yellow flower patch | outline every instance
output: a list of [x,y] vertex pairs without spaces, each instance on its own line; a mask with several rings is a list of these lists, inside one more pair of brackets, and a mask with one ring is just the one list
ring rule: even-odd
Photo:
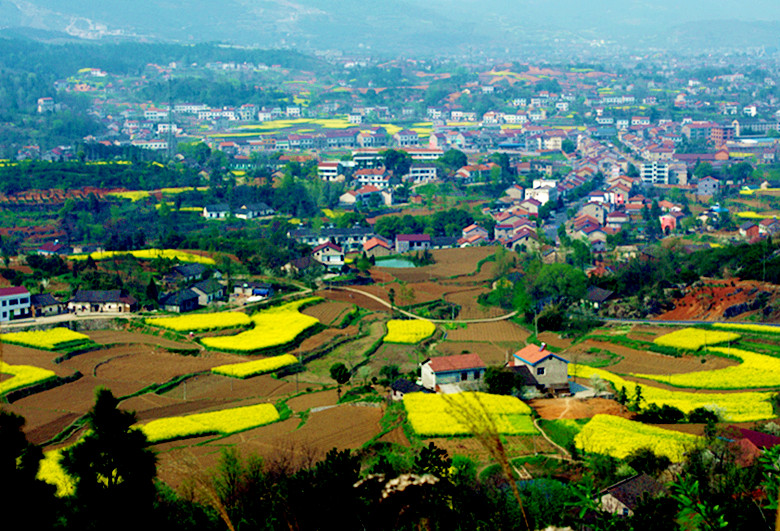
[[290,354],[285,354],[264,359],[242,363],[223,365],[211,368],[211,372],[227,376],[239,378],[246,378],[260,374],[271,372],[289,365],[295,364],[299,361],[296,357]]
[[184,315],[173,317],[149,318],[145,319],[146,324],[183,332],[190,331],[229,328],[244,326],[249,326],[252,322],[249,316],[244,313],[238,312],[221,312],[215,313]]
[[316,318],[301,313],[297,310],[303,305],[321,300],[318,296],[297,301],[265,310],[250,316],[255,328],[233,336],[210,337],[202,340],[202,344],[212,349],[245,352],[252,352],[289,343],[293,341],[305,330],[319,323]]
[[654,343],[663,346],[695,351],[702,347],[739,339],[741,335],[731,332],[726,332],[692,328],[687,328],[660,336],[654,339]]
[[63,327],[39,331],[31,331],[8,333],[0,335],[0,341],[7,343],[17,344],[45,350],[56,350],[74,344],[91,341],[87,335],[79,333]]
[[658,428],[612,415],[598,414],[591,419],[574,438],[576,447],[587,452],[609,455],[618,459],[623,459],[636,450],[643,448],[650,448],[657,455],[668,457],[673,462],[679,462],[683,460],[685,453],[696,446],[700,438],[694,435]]
[[191,437],[210,434],[220,434],[225,435],[268,424],[279,420],[280,416],[274,405],[270,404],[259,404],[257,405],[240,407],[205,413],[157,419],[139,426],[150,442],[155,443],[167,440]]
[[404,395],[403,403],[407,413],[409,422],[416,433],[424,437],[472,436],[476,430],[495,430],[498,434],[514,435],[533,434],[537,433],[530,418],[531,408],[515,397],[475,392],[463,392],[449,395],[421,393],[409,393]]
[[12,377],[0,382],[0,396],[1,396],[11,391],[39,383],[50,379],[56,377],[56,374],[50,370],[28,365],[10,365],[4,362],[0,361],[0,373],[12,375]]
[[384,338],[384,342],[393,343],[397,343],[414,344],[432,335],[435,331],[435,325],[430,321],[417,319],[411,320],[397,320],[393,319],[387,323],[388,332]]
[[61,497],[72,495],[75,491],[75,482],[72,477],[68,475],[60,465],[60,460],[62,456],[62,452],[65,448],[49,451],[44,453],[44,458],[40,461],[37,479],[41,480],[52,485],[56,486],[56,496]]
[[148,249],[146,250],[122,251],[111,251],[95,252],[88,255],[76,255],[70,256],[71,259],[78,260],[84,260],[90,257],[94,260],[98,261],[113,258],[114,256],[131,255],[139,259],[152,259],[161,258],[173,260],[177,259],[182,262],[200,263],[208,265],[214,265],[217,263],[211,258],[182,251],[169,249]]
[[596,376],[613,384],[616,390],[625,387],[629,397],[635,396],[636,386],[641,387],[642,397],[647,404],[655,404],[659,406],[668,405],[675,407],[686,413],[700,407],[712,408],[722,414],[724,420],[735,422],[747,422],[774,418],[773,408],[769,401],[773,393],[752,391],[728,393],[699,393],[667,390],[652,386],[639,384],[625,379],[608,371],[577,364],[569,363],[569,375],[587,379]]
[[711,326],[716,328],[732,330],[752,332],[765,333],[780,334],[780,327],[775,326],[751,324],[723,323],[716,323]]

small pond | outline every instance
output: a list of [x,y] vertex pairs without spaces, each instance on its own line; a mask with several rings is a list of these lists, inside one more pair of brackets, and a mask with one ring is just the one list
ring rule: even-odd
[[415,267],[414,263],[410,260],[405,258],[390,258],[392,259],[380,260],[376,260],[376,267],[395,268],[411,268]]

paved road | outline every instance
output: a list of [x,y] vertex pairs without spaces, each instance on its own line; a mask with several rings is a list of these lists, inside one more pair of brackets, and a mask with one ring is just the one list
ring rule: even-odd
[[[422,317],[396,307],[395,311],[414,319],[427,320],[436,323],[462,323],[466,324],[471,323],[479,323],[496,322],[510,319],[516,315],[517,311],[497,317],[492,318],[457,320],[433,319]],[[390,303],[372,294],[354,288],[342,287],[334,287],[333,289],[348,291],[365,296],[383,305],[388,308],[393,309]]]

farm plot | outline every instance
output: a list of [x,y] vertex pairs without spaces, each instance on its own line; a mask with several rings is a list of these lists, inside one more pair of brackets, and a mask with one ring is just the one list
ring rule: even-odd
[[474,429],[492,429],[501,434],[511,435],[532,434],[538,433],[530,420],[531,409],[515,397],[481,393],[463,392],[451,395],[416,393],[407,393],[404,397],[403,402],[410,425],[417,434],[424,437],[443,437],[467,435],[474,435]]
[[390,343],[415,344],[429,337],[435,332],[436,328],[432,321],[414,319],[404,320],[392,319],[387,324],[387,333],[382,341]]
[[372,375],[378,375],[382,367],[386,365],[397,365],[402,373],[415,370],[420,362],[423,361],[428,354],[422,351],[415,345],[391,344],[383,343],[372,357],[368,364],[373,370]]
[[498,365],[503,364],[506,360],[507,354],[517,350],[517,344],[513,343],[471,342],[448,341],[439,342],[435,348],[436,352],[441,355],[454,355],[466,353],[478,354],[482,360],[488,365]]
[[294,382],[290,382],[275,379],[269,375],[263,375],[243,380],[217,375],[208,373],[196,375],[175,387],[165,392],[162,396],[180,400],[189,400],[208,399],[221,400],[227,397],[235,400],[256,397],[280,397],[293,394],[304,389],[304,385],[299,385]]
[[102,345],[125,344],[149,344],[158,346],[164,348],[178,349],[187,348],[198,348],[196,346],[165,338],[149,334],[117,330],[96,330],[88,332],[90,337],[94,342]]
[[569,397],[565,398],[541,399],[535,399],[528,402],[531,407],[542,419],[580,419],[591,418],[598,414],[607,414],[616,416],[630,417],[634,415],[615,401],[601,398],[579,399]]
[[623,459],[635,450],[646,447],[652,448],[656,454],[668,457],[673,462],[680,462],[685,452],[692,449],[697,445],[699,438],[693,435],[667,430],[618,417],[607,415],[597,415],[583,427],[581,431],[575,436],[575,443],[578,449],[590,452],[609,455],[618,459]]
[[300,312],[315,318],[326,326],[331,326],[338,325],[345,315],[353,309],[353,305],[345,302],[333,302],[327,301],[316,305],[310,306]]
[[[496,253],[496,249],[491,247],[471,247],[469,248],[458,248],[434,250],[432,253],[436,263],[421,269],[431,268],[431,275],[441,278],[445,278],[468,275],[476,272],[479,262]],[[481,270],[483,273],[492,268],[492,262],[485,262]],[[474,278],[470,280],[482,280]]]
[[353,367],[364,359],[364,354],[373,348],[378,347],[385,333],[385,324],[381,321],[373,321],[368,324],[369,332],[367,336],[358,338],[353,341],[346,342],[324,356],[310,362],[306,366],[308,370],[298,375],[298,379],[302,382],[321,383],[330,385],[334,383],[330,375],[330,368],[333,364],[341,362],[348,367]]
[[256,453],[268,464],[287,462],[291,466],[307,466],[323,458],[331,448],[344,449],[358,448],[381,430],[379,423],[383,413],[383,408],[342,405],[334,408],[311,413],[304,425],[299,427],[299,419],[290,419],[226,437],[212,443],[208,442],[182,450],[177,448],[182,443],[171,443],[157,446],[159,453],[158,475],[165,482],[175,488],[192,473],[193,463],[198,469],[211,468],[217,464],[221,450],[227,445],[235,446],[243,453]]
[[183,315],[171,317],[158,317],[145,319],[145,323],[150,325],[181,332],[245,327],[250,325],[252,321],[249,316],[241,312],[219,312],[215,313],[207,313]]
[[[243,362],[247,360],[235,355],[219,353],[208,353],[197,356],[186,356],[175,354],[162,350],[140,351],[113,356],[95,368],[96,377],[116,381],[139,382],[144,384],[163,383],[175,377],[198,372],[207,371],[214,367],[226,364]],[[106,353],[110,353],[114,349],[109,349]]]
[[[526,436],[502,436],[505,451],[510,459],[531,455],[542,454],[555,454],[559,451],[540,435],[528,435]],[[492,456],[476,438],[455,437],[451,438],[443,438],[429,439],[438,447],[447,451],[449,455],[462,455],[468,457],[477,462],[492,462]],[[426,439],[425,444],[430,441]]]
[[518,350],[524,345],[526,340],[530,335],[528,331],[515,324],[507,320],[484,323],[470,323],[464,328],[459,327],[455,329],[447,331],[446,339],[449,341],[481,341],[504,342],[516,342]]
[[570,348],[564,357],[574,362],[586,363],[591,356],[587,353],[589,349],[601,349],[609,351],[623,357],[615,364],[610,366],[610,370],[622,374],[638,373],[663,375],[688,373],[695,371],[719,369],[739,364],[737,362],[723,357],[710,355],[673,357],[649,351],[640,351],[616,344],[589,339]]
[[460,306],[460,311],[457,320],[478,319],[482,319],[500,316],[509,313],[505,310],[494,306],[484,306],[478,303],[477,298],[484,293],[489,293],[490,290],[486,288],[467,288],[463,290],[448,293],[443,297],[447,301]]
[[91,339],[87,335],[79,333],[63,327],[57,327],[52,329],[31,331],[16,332],[0,334],[0,341],[9,344],[16,344],[33,348],[45,350],[60,350],[88,345],[92,343]]
[[546,331],[538,334],[539,341],[543,342],[552,347],[560,349],[566,349],[571,347],[572,343],[571,339],[567,339],[561,338],[559,334],[550,331]]

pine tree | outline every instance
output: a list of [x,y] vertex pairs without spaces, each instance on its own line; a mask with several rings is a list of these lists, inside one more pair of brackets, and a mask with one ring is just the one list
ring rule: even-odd
[[118,409],[119,400],[108,389],[97,388],[95,405],[87,415],[88,433],[81,441],[63,452],[62,465],[66,472],[73,477],[76,483],[74,503],[74,525],[81,529],[99,529],[140,526],[148,522],[155,498],[156,455],[147,447],[148,442],[143,432],[132,428],[136,421],[135,413]]

